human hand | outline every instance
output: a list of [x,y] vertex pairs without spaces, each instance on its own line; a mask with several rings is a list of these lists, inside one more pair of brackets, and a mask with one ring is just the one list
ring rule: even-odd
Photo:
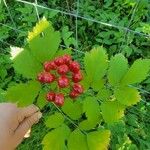
[[22,141],[24,137],[27,132],[34,124],[38,123],[39,120],[42,116],[41,112],[39,110],[35,105],[31,105],[25,108],[18,108],[15,104],[7,103],[1,103],[0,106],[0,150],[14,150]]

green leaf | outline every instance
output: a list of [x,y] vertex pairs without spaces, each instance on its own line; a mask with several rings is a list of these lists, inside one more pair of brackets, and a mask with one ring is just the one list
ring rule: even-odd
[[97,97],[98,98],[103,101],[105,101],[109,100],[112,94],[112,91],[108,89],[104,88],[102,89],[98,92]]
[[71,55],[72,53],[72,52],[71,48],[67,48],[69,49],[63,49],[65,50],[62,49],[58,51],[57,52],[55,55],[55,57],[62,56],[65,54]]
[[124,115],[124,111],[125,107],[121,104],[116,101],[106,101],[108,102],[103,102],[101,106],[102,114],[103,117],[106,123],[110,124],[111,123],[119,121],[119,119],[121,119]]
[[120,87],[120,88],[115,90],[115,94],[116,98],[121,104],[129,106],[133,105],[140,101],[141,97],[140,98],[140,94],[137,89],[135,89],[131,87]]
[[89,148],[87,149],[92,150],[106,150],[108,147],[110,140],[110,131],[108,130],[98,130],[100,131],[96,131],[88,133],[87,138],[88,146]]
[[85,135],[78,129],[75,130],[71,133],[69,138],[68,141],[68,149],[71,150],[87,150],[88,148],[87,144],[86,135]]
[[0,77],[2,80],[6,78],[5,77],[7,76],[7,71],[5,67],[1,65],[0,68]]
[[115,56],[111,58],[110,63],[109,69],[108,72],[108,77],[110,84],[114,86],[118,84],[121,80],[127,71],[128,69],[128,62],[126,58],[121,54],[119,54],[115,55]]
[[107,67],[108,67],[108,60],[107,55],[105,51],[102,47],[98,47],[100,48],[95,48],[90,51],[91,52],[86,52],[84,60],[85,69],[86,73],[89,78],[89,80],[92,84],[92,82],[96,82],[98,81],[105,75]]
[[6,101],[5,96],[5,91],[0,88],[0,103],[5,102]]
[[42,109],[47,103],[47,101],[45,97],[46,97],[47,92],[42,90],[41,90],[37,99],[37,103],[36,103],[39,108]]
[[42,70],[42,65],[36,60],[35,59],[31,54],[29,50],[30,49],[25,48],[22,52],[17,55],[13,60],[13,65],[16,71],[17,72],[23,75],[24,77],[31,78],[35,79],[36,78],[38,73]]
[[70,134],[70,129],[65,125],[63,125],[51,131],[47,134],[45,136],[42,142],[42,143],[44,147],[43,146],[43,150],[66,150],[67,148],[65,144],[65,140],[67,140]]
[[71,119],[76,120],[80,118],[82,113],[82,104],[81,104],[79,99],[76,101],[74,103],[72,99],[66,99],[64,104],[62,108],[62,111],[70,117]]
[[6,98],[9,101],[13,102],[17,102],[19,106],[26,106],[33,103],[39,92],[41,88],[41,87],[40,83],[39,83],[35,81],[28,81],[30,82],[17,84],[14,86],[12,86],[7,89]]
[[56,128],[63,124],[64,120],[64,118],[62,114],[57,112],[56,113],[48,117],[48,118],[45,123],[47,127],[52,128]]
[[29,46],[32,52],[32,53],[36,58],[38,60],[42,63],[45,61],[52,59],[58,49],[60,42],[60,33],[56,31],[55,32],[51,24],[44,30],[43,31],[43,36],[39,34],[40,35],[35,36],[29,43]]
[[82,121],[79,126],[82,130],[83,129],[88,130],[93,128],[99,123],[100,123],[101,118],[99,104],[96,99],[95,99],[92,97],[87,97],[84,102],[83,105],[83,112],[85,112],[87,119],[87,120]]
[[146,78],[148,75],[148,73],[150,69],[150,61],[149,59],[145,59],[141,60],[143,59],[139,59],[135,61],[126,74],[123,78],[121,82],[122,85],[126,85],[130,84],[139,83],[145,79],[146,79]]
[[102,79],[98,80],[96,82],[92,82],[91,85],[91,86],[93,89],[93,90],[97,91],[101,90],[104,86],[105,81],[103,80],[105,79]]

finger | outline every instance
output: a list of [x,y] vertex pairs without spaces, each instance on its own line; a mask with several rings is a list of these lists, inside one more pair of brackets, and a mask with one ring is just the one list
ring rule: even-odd
[[14,139],[16,139],[16,143],[17,145],[20,144],[28,130],[35,124],[38,123],[39,119],[42,117],[42,113],[40,112],[36,112],[36,113],[29,117],[24,120],[19,126],[16,130],[14,134]]
[[36,106],[32,104],[32,105],[29,106],[24,108],[20,108],[18,114],[18,118],[19,124],[21,122],[26,118],[31,116],[38,111],[39,111],[39,108]]

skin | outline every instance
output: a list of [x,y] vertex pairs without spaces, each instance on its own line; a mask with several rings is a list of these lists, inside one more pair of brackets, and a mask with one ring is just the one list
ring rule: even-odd
[[0,106],[0,149],[3,150],[15,150],[18,145],[23,141],[25,135],[32,126],[37,123],[42,116],[41,111],[40,113],[39,108],[34,105],[31,105],[27,107],[23,108],[21,108],[17,107],[17,105],[9,103],[1,103]]

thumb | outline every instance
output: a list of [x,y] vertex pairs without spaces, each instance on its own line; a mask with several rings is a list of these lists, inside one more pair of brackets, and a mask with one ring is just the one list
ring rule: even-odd
[[42,117],[42,113],[41,112],[37,112],[35,113],[31,116],[27,118],[23,121],[22,122],[15,131],[14,135],[14,139],[16,140],[17,145],[20,144],[28,130],[35,124],[38,123],[39,119]]

